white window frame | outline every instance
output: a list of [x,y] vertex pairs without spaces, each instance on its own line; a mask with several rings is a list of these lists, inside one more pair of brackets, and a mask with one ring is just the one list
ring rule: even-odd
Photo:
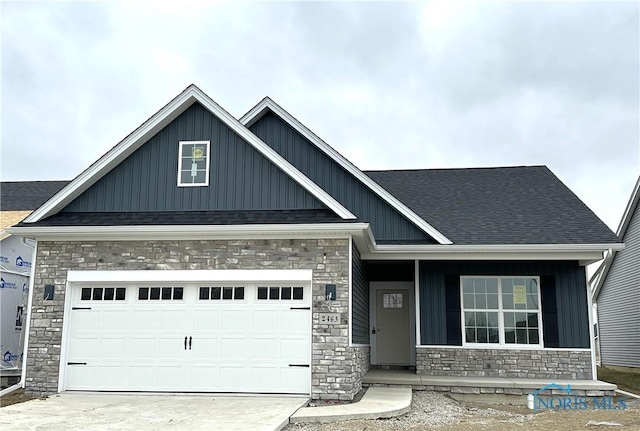
[[[210,141],[179,141],[178,161],[177,174],[177,187],[203,187],[209,185],[210,165]],[[182,182],[182,177],[183,147],[191,145],[202,145],[206,146],[206,157],[205,180],[203,183],[186,183]]]
[[[539,276],[509,275],[466,275],[460,277],[459,284],[461,317],[462,347],[473,347],[489,349],[517,349],[521,350],[526,349],[539,349],[544,348],[543,331],[541,289]],[[523,312],[530,313],[534,312],[533,310],[513,309],[503,309],[502,286],[502,279],[518,279],[516,278],[532,279],[536,280],[538,300],[538,307],[537,311],[538,319],[538,333],[539,343],[531,344],[505,343],[504,312]],[[498,309],[464,309],[464,302],[463,279],[475,279],[477,278],[492,279],[496,279],[498,283]],[[470,343],[466,342],[465,312],[498,312],[498,327],[499,343]]]

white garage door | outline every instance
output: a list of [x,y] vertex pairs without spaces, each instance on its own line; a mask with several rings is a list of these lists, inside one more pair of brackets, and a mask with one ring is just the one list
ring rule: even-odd
[[71,309],[69,313],[66,365],[63,389],[69,390],[282,393],[309,394],[311,381],[310,367],[311,351],[310,286],[293,283],[256,282],[248,283],[172,283],[161,284],[128,283],[101,284],[76,284],[70,289]]

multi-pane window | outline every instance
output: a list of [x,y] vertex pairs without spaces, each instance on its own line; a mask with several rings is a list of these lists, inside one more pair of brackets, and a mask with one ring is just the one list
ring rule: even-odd
[[300,300],[304,299],[303,296],[303,287],[258,287],[257,292],[257,300]]
[[180,141],[179,146],[178,171],[178,186],[207,186],[209,182],[210,146],[210,141]]
[[237,287],[199,287],[199,300],[244,300],[244,286],[239,286]]
[[81,288],[81,300],[107,301],[116,300],[125,300],[126,288],[122,287],[117,288],[111,287],[95,287],[91,288]]
[[138,300],[183,300],[184,287],[140,287],[138,290]]
[[461,277],[461,295],[464,344],[526,345],[541,345],[542,332],[539,281],[538,277]]

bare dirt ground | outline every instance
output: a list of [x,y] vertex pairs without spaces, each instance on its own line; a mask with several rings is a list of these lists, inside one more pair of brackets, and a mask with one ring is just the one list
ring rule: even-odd
[[640,430],[640,400],[627,400],[627,408],[623,410],[594,410],[591,405],[588,410],[577,411],[561,410],[551,410],[534,413],[525,406],[523,398],[518,405],[480,402],[474,402],[472,396],[464,401],[457,401],[449,396],[435,392],[415,391],[411,411],[403,416],[382,420],[360,420],[337,422],[326,424],[291,424],[284,428],[285,431],[394,431],[402,430],[412,431],[434,429],[441,431],[460,430],[487,430],[496,431],[529,430],[561,431],[570,430]]
[[20,403],[31,400],[36,398],[38,398],[28,394],[22,389],[19,389],[15,391],[1,397],[0,398],[0,407],[4,407],[10,405]]

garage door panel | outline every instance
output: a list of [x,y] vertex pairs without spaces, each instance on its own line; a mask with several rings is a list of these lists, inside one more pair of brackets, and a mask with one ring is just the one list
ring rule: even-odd
[[[79,293],[72,306],[90,306],[91,310],[71,310],[66,362],[86,362],[87,365],[67,366],[64,388],[70,390],[225,392],[310,393],[310,367],[289,367],[289,364],[308,365],[311,357],[310,309],[292,310],[292,307],[304,308],[311,296],[306,292],[304,301],[275,299],[257,300],[257,285],[245,286],[243,297],[228,299],[200,298],[199,285],[184,283],[184,296],[180,299],[138,299],[138,286],[127,287],[127,301],[81,300]],[[185,349],[185,337],[191,340],[191,349]]]

